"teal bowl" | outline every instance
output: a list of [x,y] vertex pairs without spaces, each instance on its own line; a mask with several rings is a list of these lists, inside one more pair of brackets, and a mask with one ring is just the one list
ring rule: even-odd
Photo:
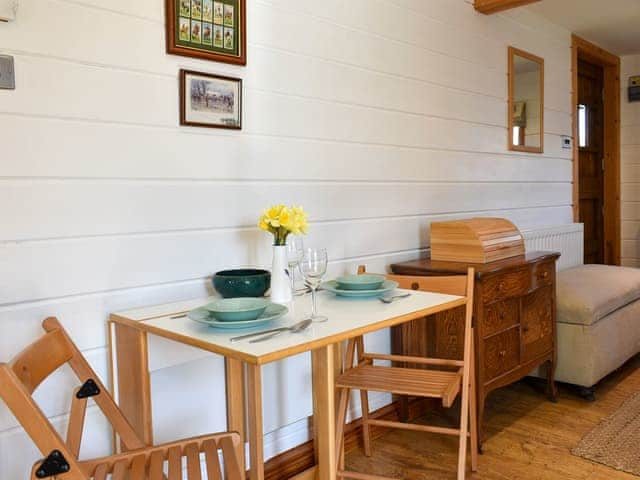
[[223,298],[248,297],[263,297],[270,287],[270,283],[271,275],[269,271],[257,269],[235,269],[217,272],[214,276],[212,282],[215,289]]
[[360,275],[350,275],[337,278],[336,281],[339,289],[346,290],[376,290],[380,288],[385,280],[385,277],[381,275],[367,274]]
[[263,298],[228,298],[215,301],[203,307],[207,310],[219,321],[246,321],[255,320],[263,314],[271,302]]

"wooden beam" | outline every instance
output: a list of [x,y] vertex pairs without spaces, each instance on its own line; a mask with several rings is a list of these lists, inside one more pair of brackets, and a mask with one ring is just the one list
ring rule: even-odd
[[492,14],[509,9],[518,7],[533,3],[540,1],[541,0],[475,0],[474,6],[477,11],[484,14]]

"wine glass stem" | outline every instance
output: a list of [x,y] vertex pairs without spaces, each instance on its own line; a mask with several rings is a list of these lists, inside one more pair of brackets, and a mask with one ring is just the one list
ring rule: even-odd
[[318,287],[313,287],[311,288],[312,300],[312,318],[314,318],[317,316],[316,297],[316,288]]
[[291,291],[294,292],[295,292],[295,267],[289,269],[289,274],[291,286]]

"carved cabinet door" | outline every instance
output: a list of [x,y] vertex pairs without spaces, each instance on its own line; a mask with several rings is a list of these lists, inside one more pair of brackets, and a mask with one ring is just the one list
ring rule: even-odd
[[553,293],[551,290],[554,286],[547,286],[534,291],[523,298],[522,302],[521,338],[523,358],[525,362],[533,359],[549,351],[553,345]]

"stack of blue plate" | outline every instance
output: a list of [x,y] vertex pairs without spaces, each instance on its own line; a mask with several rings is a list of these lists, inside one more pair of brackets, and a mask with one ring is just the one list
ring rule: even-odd
[[288,311],[287,307],[273,303],[263,298],[258,298],[246,297],[244,298],[235,298],[221,299],[190,311],[187,316],[192,320],[213,327],[225,329],[237,329],[253,327],[261,325],[285,315]]
[[360,275],[351,275],[340,277],[332,281],[324,282],[320,287],[339,296],[359,298],[380,297],[392,291],[398,287],[398,282],[387,280],[383,275],[364,274]]

